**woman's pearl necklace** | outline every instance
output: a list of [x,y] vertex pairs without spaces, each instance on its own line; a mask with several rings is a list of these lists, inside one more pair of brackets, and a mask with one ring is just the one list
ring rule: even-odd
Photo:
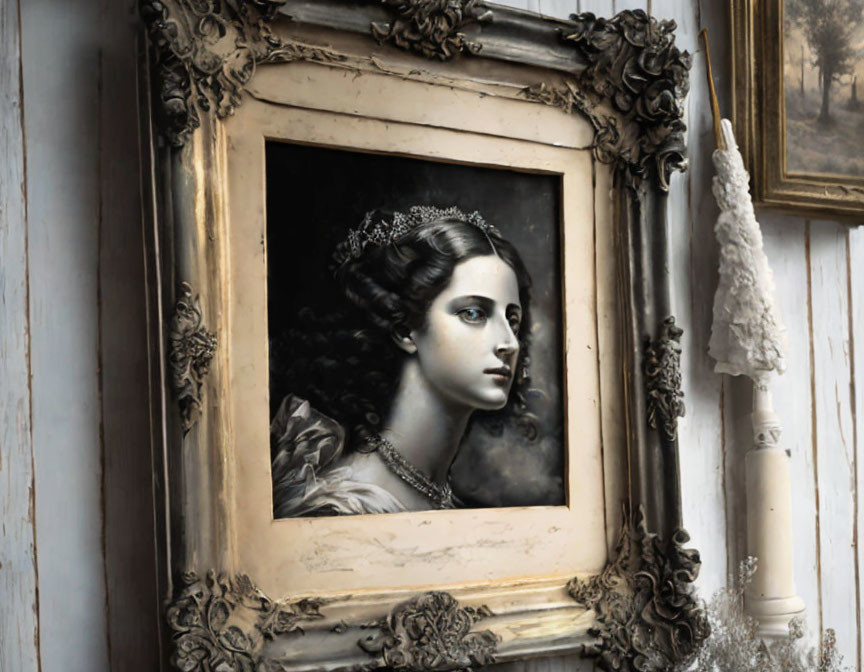
[[440,509],[455,509],[452,490],[448,484],[440,485],[433,482],[396,450],[394,446],[386,439],[378,435],[371,437],[374,449],[378,451],[387,467],[397,476],[407,484],[430,500]]

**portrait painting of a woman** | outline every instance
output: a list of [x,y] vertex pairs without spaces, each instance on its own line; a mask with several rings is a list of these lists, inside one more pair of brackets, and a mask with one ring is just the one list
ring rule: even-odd
[[[268,206],[273,223],[269,233],[271,425],[270,430],[273,517],[286,518],[562,503],[563,454],[557,309],[560,303],[554,240],[555,221],[543,212],[532,218],[540,202],[553,214],[555,193],[548,180],[496,171],[274,143]],[[516,231],[521,243],[537,241],[528,252],[531,266],[502,229]],[[348,183],[353,187],[340,202],[318,185]],[[446,202],[444,192],[456,193],[471,177],[472,197]],[[274,185],[288,179],[305,198],[299,201]],[[288,219],[295,222],[326,221],[327,225],[286,225]],[[534,358],[529,351],[539,343],[541,349]]]
[[348,305],[344,325],[332,324],[326,345],[341,344],[343,356],[338,361],[325,355],[297,362],[297,380],[304,396],[290,394],[283,402],[272,425],[274,492],[275,517],[375,513],[451,508],[458,506],[448,482],[449,469],[474,411],[507,411],[531,431],[519,388],[527,383],[527,340],[520,327],[528,315],[530,278],[515,248],[476,212],[467,215],[457,209],[419,206],[385,219],[372,212],[336,251],[336,275]]

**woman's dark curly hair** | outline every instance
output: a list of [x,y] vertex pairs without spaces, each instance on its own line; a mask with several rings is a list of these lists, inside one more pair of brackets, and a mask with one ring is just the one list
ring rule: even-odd
[[359,250],[356,238],[340,244],[334,254],[335,276],[347,301],[344,310],[321,317],[311,308],[302,309],[298,316],[301,327],[289,330],[284,339],[272,345],[283,352],[271,354],[271,362],[288,362],[287,368],[270,372],[281,380],[278,386],[308,400],[316,408],[341,423],[349,432],[349,444],[360,448],[371,433],[378,433],[388,412],[405,358],[409,356],[393,343],[393,334],[403,334],[422,327],[430,304],[447,285],[457,264],[472,257],[495,254],[511,267],[516,274],[523,313],[519,360],[507,407],[499,411],[475,412],[471,422],[480,421],[490,432],[501,433],[505,421],[515,422],[530,439],[536,435],[536,421],[525,405],[528,377],[530,321],[530,277],[516,249],[492,227],[479,227],[451,210],[406,232],[389,244],[366,244]]

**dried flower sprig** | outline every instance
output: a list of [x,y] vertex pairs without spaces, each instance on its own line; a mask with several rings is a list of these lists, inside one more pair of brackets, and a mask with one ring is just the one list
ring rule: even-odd
[[710,636],[703,644],[694,663],[679,672],[852,672],[852,668],[843,664],[843,658],[836,646],[836,635],[832,629],[825,630],[820,648],[806,646],[804,641],[805,627],[803,619],[792,619],[789,624],[789,631],[786,637],[778,641],[767,643],[759,637],[757,620],[744,610],[744,594],[757,569],[756,558],[749,557],[739,565],[738,576],[731,587],[718,590],[707,605],[707,614],[711,630]]

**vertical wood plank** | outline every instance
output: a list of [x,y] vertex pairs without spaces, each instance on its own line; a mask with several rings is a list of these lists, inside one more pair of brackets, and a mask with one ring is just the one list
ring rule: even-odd
[[0,670],[35,672],[39,669],[38,652],[38,607],[33,498],[33,460],[30,417],[27,250],[24,132],[21,115],[22,97],[20,74],[20,42],[18,1],[0,2],[0,156],[4,157],[0,163],[0,522]]
[[751,417],[753,398],[752,380],[744,376],[724,376],[722,384],[722,405],[720,410],[723,427],[723,450],[725,481],[725,512],[727,523],[726,534],[727,574],[727,586],[734,586],[740,564],[748,555],[747,542],[747,514],[745,460],[747,451],[753,446],[754,440]]
[[[698,52],[698,3],[678,3],[673,0],[652,0],[652,15],[662,19],[676,19],[676,47],[695,54],[690,75],[690,93],[685,104],[689,169],[683,176],[675,176],[670,198],[670,238],[673,308],[680,326],[684,329],[682,370],[687,414],[680,426],[679,435],[684,523],[702,557],[699,588],[706,597],[726,584],[727,568],[724,444],[725,437],[721,411],[723,378],[713,371],[714,362],[707,353],[718,270],[718,252],[713,227],[719,213],[710,190],[714,172],[711,156],[714,149],[713,123],[707,103],[707,85],[704,60]],[[721,81],[725,72],[721,55],[717,76]]]
[[[722,425],[721,444],[725,482],[724,488],[726,528],[727,585],[734,585],[740,563],[747,557],[747,516],[744,460],[754,441],[751,418],[752,406],[752,381],[742,376],[736,377],[724,376],[721,389],[720,420]],[[691,71],[691,81],[697,77],[702,84],[702,97],[693,104],[700,105],[705,123],[701,130],[703,140],[713,150],[716,146],[713,130],[713,119],[710,115],[710,95],[707,83],[707,58],[698,32],[704,27],[708,28],[712,59],[713,81],[717,94],[722,117],[731,118],[730,56],[729,41],[728,8],[726,4],[700,0],[696,5],[695,23],[692,27],[692,41],[688,48],[694,56],[694,67]],[[700,190],[694,189],[692,198],[705,199],[711,192],[711,183],[705,183]],[[654,11],[658,19],[666,18]],[[713,294],[711,300],[713,310]]]
[[615,13],[614,0],[579,0],[579,12],[591,12],[596,16],[604,18],[611,18]]
[[864,664],[862,660],[862,648],[864,648],[864,634],[862,630],[861,619],[864,612],[864,592],[861,588],[861,584],[864,579],[864,553],[861,548],[861,536],[864,531],[864,474],[864,457],[861,453],[863,435],[860,424],[864,418],[864,275],[861,271],[861,267],[864,262],[864,228],[856,227],[848,231],[848,273],[851,309],[850,314],[850,331],[852,342],[853,408],[853,434],[855,446],[856,464],[855,498],[856,514],[855,544],[857,569],[858,595],[857,615],[859,620],[856,646],[859,672]]
[[70,0],[66,2],[21,2],[24,120],[26,132],[32,394],[32,434],[34,447],[38,583],[40,602],[40,655],[43,669],[76,672],[101,672],[108,669],[106,597],[102,541],[102,456],[100,451],[98,300],[97,285],[99,201],[99,2],[95,0]]
[[111,670],[148,672],[160,668],[159,635],[160,611],[155,548],[154,495],[146,381],[148,376],[144,257],[138,145],[136,36],[139,28],[135,0],[115,0],[103,3],[101,39],[100,162],[101,189],[99,257],[101,410],[103,420],[104,468],[104,534]]
[[[711,375],[716,362],[707,355],[713,317],[713,300],[718,280],[719,254],[714,228],[719,211],[712,193],[712,183],[716,173],[712,158],[716,145],[713,129],[713,117],[710,111],[707,65],[699,35],[702,24],[707,21],[713,26],[716,45],[712,64],[715,83],[721,100],[721,115],[727,108],[722,102],[728,99],[728,36],[726,6],[722,3],[700,1],[692,4],[692,14],[669,13],[655,1],[649,4],[649,12],[660,20],[672,18],[678,22],[679,48],[693,54],[693,66],[690,73],[691,91],[688,102],[688,157],[693,165],[690,190],[692,315],[694,371],[693,393],[705,401],[694,412],[705,416],[697,445],[708,446],[710,469],[705,472],[705,488],[712,488],[710,496],[692,504],[703,507],[710,527],[706,533],[723,540],[712,550],[714,566],[709,565],[702,585],[715,589],[727,585],[729,573],[735,570],[735,559],[730,562],[729,545],[737,536],[730,534],[729,501],[742,502],[736,493],[743,490],[743,480],[732,484],[728,477],[727,428],[725,414],[727,391],[734,390],[735,383],[726,376]],[[744,426],[749,430],[749,417]],[[706,500],[714,500],[713,508]]]
[[845,228],[832,222],[818,221],[809,225],[809,261],[811,292],[814,405],[816,411],[814,444],[817,476],[817,503],[819,519],[820,579],[823,627],[836,629],[838,649],[847,661],[856,661],[858,626],[856,586],[857,569],[854,544],[855,511],[854,507],[855,463],[851,401],[849,311]]
[[819,605],[817,516],[812,441],[813,401],[811,395],[810,331],[805,298],[809,293],[805,229],[803,221],[774,213],[759,212],[766,254],[775,277],[777,306],[786,329],[788,343],[785,374],[774,378],[771,388],[775,408],[783,428],[780,445],[790,453],[790,468],[793,487],[792,503],[794,566],[797,591],[806,604],[806,614],[810,635],[817,636],[819,626]]
[[[707,592],[703,584],[711,573],[707,568],[714,564],[705,553],[705,540],[699,537],[702,517],[701,507],[693,508],[691,502],[693,498],[691,484],[695,485],[693,461],[696,457],[690,447],[692,439],[692,423],[695,416],[690,382],[692,365],[691,349],[692,339],[692,289],[690,283],[691,250],[690,231],[690,201],[689,197],[693,175],[692,169],[684,173],[673,175],[670,182],[667,231],[670,253],[670,282],[672,298],[672,310],[678,324],[683,330],[682,384],[685,392],[686,416],[679,424],[679,455],[682,485],[682,500],[685,527],[691,535],[692,545],[701,551],[703,562],[699,583],[702,591]],[[664,13],[692,14],[692,8],[687,4],[682,5],[671,0],[666,0],[659,10]],[[691,91],[685,105],[685,121],[688,125],[689,109],[695,94],[691,83]],[[694,153],[692,133],[688,133],[687,139],[690,155]],[[676,44],[687,38],[683,29],[676,37]],[[703,462],[700,454],[696,462],[697,468]],[[709,581],[708,594],[713,588],[713,583]]]
[[580,9],[578,0],[539,0],[539,12],[547,16],[562,19],[569,19],[571,14],[579,13]]
[[[648,6],[648,0],[613,0],[612,5],[612,15],[625,10],[634,10],[636,9],[647,10]],[[685,11],[691,11],[691,8],[688,3],[684,3],[684,5],[681,9]]]

